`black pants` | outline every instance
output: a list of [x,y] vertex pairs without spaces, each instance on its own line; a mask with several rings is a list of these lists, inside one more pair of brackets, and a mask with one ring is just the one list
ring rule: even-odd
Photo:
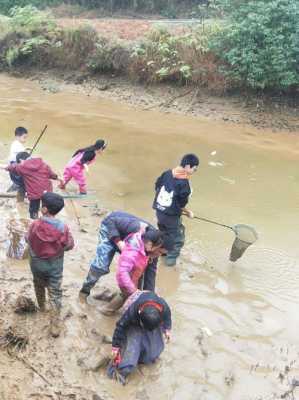
[[39,199],[33,199],[35,200],[30,200],[29,206],[29,210],[30,218],[33,219],[37,219],[38,217],[38,213],[40,208],[40,204],[41,200]]
[[166,258],[166,262],[174,260],[180,255],[181,250],[184,245],[185,239],[185,228],[182,223],[181,216],[170,216],[158,211],[156,213],[157,217],[159,230],[163,232],[168,239],[170,243],[167,254]]

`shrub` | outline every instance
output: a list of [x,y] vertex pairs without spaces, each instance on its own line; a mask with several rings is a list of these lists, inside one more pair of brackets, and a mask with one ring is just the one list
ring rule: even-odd
[[256,89],[291,89],[299,86],[299,71],[298,67],[299,59],[299,0],[252,0],[248,1],[236,0],[225,0],[226,8],[238,1],[239,7],[230,8],[231,23],[213,43],[211,47],[229,66],[226,70],[226,74],[234,80],[235,84]]
[[45,34],[55,30],[57,26],[51,13],[47,12],[42,12],[31,5],[22,8],[18,7],[12,8],[10,12],[10,23],[11,29],[16,32],[27,33],[31,35],[38,34]]
[[93,73],[106,72],[114,72],[123,73],[127,71],[129,66],[130,58],[130,51],[128,46],[124,43],[120,41],[111,41],[101,37],[96,44],[95,52],[90,58],[88,62],[88,67]]

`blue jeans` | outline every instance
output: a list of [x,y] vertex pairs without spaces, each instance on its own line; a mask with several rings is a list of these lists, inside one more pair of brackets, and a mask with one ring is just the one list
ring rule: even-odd
[[96,252],[96,256],[90,265],[90,269],[82,287],[81,292],[89,294],[91,289],[92,289],[100,278],[102,276],[110,272],[110,266],[112,261],[115,254],[118,250],[117,246],[109,239],[108,234],[108,229],[103,223],[100,228],[99,235],[99,242],[97,246]]

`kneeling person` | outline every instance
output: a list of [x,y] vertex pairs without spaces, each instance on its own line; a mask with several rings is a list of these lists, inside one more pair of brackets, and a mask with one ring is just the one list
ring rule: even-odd
[[64,208],[64,201],[61,195],[48,192],[42,195],[42,217],[31,224],[27,236],[27,240],[29,244],[30,263],[37,302],[41,311],[45,310],[45,297],[46,287],[48,290],[48,294],[51,307],[51,333],[54,338],[60,335],[60,320],[59,316],[61,308],[62,292],[61,288],[63,275],[64,252],[70,250],[74,247],[74,241],[67,225],[54,217]]
[[163,336],[168,342],[170,339],[170,332],[172,323],[171,318],[171,311],[165,300],[152,292],[146,291],[138,291],[129,297],[124,306],[124,311],[116,326],[113,336],[112,345],[112,355],[113,359],[108,368],[107,372],[109,377],[114,378],[116,371],[124,379],[136,368],[138,364],[149,364],[155,362],[164,349],[164,343]]

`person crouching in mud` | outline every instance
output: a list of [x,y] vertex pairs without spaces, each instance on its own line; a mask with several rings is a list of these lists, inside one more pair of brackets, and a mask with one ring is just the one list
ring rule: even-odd
[[89,165],[95,161],[97,156],[102,153],[107,146],[107,143],[103,140],[97,140],[94,145],[84,148],[78,149],[73,155],[71,159],[66,166],[64,170],[63,177],[63,182],[60,183],[59,188],[63,190],[65,189],[68,183],[72,178],[78,185],[80,195],[87,195],[87,185],[86,181],[85,172],[89,170]]
[[117,283],[121,292],[113,298],[110,302],[99,311],[105,315],[113,315],[124,303],[127,298],[137,290],[139,286],[143,286],[141,282],[143,276],[152,258],[156,258],[165,253],[163,234],[158,230],[148,226],[146,229],[142,229],[136,233],[129,235],[125,240],[123,249],[118,260],[116,276]]
[[[110,266],[116,253],[120,253],[125,246],[124,240],[129,235],[147,227],[152,225],[142,219],[136,216],[123,211],[114,211],[106,216],[101,223],[99,231],[99,242],[97,246],[95,258],[91,262],[89,271],[80,291],[80,297],[82,300],[86,299],[100,278],[110,272]],[[155,285],[158,257],[151,259],[144,275],[144,290],[155,291]]]
[[115,378],[125,385],[127,376],[134,371],[138,364],[147,364],[154,363],[164,350],[164,344],[163,335],[167,343],[170,339],[170,333],[172,325],[170,308],[164,299],[152,292],[138,290],[128,298],[123,308],[123,312],[121,317],[116,324],[112,341],[112,360],[109,365],[107,370],[107,374],[111,379]]

